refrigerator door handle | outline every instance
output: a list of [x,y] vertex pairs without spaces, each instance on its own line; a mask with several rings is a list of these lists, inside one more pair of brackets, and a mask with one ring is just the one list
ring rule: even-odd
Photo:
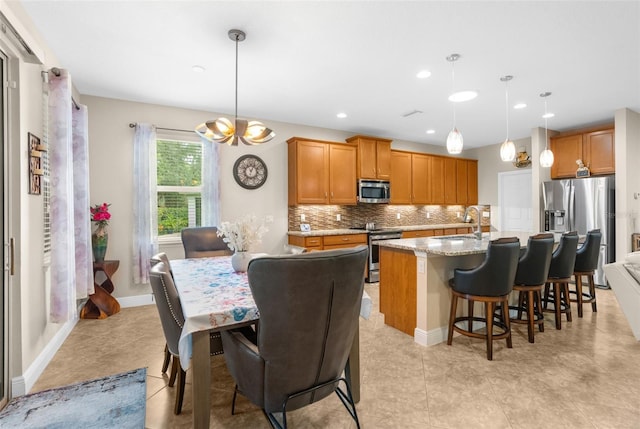
[[569,181],[568,203],[567,205],[568,209],[567,218],[567,231],[573,231],[575,228],[575,190],[573,182]]

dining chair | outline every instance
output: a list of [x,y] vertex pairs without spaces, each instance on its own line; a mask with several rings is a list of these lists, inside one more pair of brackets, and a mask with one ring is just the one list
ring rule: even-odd
[[[232,404],[233,415],[237,393],[244,395],[255,405],[261,408],[273,428],[287,428],[287,412],[312,404],[335,392],[359,428],[359,422],[349,383],[341,373],[348,370],[348,359],[357,328],[364,283],[364,274],[368,251],[366,245],[353,248],[322,251],[291,255],[265,256],[250,261],[247,273],[250,287],[260,314],[260,322],[255,343],[236,330],[221,332],[227,367],[236,383]],[[280,422],[274,413],[282,413]],[[345,385],[346,391],[341,388],[341,382]]]
[[[447,344],[452,345],[454,331],[469,337],[485,339],[487,360],[493,360],[493,340],[505,339],[508,348],[512,348],[512,341],[508,307],[508,298],[513,288],[517,268],[520,249],[519,239],[515,237],[507,237],[491,241],[488,247],[484,261],[478,266],[472,269],[454,269],[454,276],[449,282],[452,292],[448,330]],[[457,316],[457,309],[458,299],[466,299],[468,304],[466,316]],[[485,317],[474,316],[473,307],[475,302],[485,303]],[[474,331],[475,321],[486,326],[486,332]],[[496,315],[495,308],[498,303],[503,310]],[[462,328],[458,323],[466,323],[467,329]],[[498,329],[499,333],[494,333],[494,327]]]
[[[544,316],[542,310],[541,296],[549,271],[554,243],[554,235],[549,233],[544,233],[529,237],[527,247],[519,259],[513,288],[518,294],[518,303],[516,316],[510,319],[510,323],[526,323],[528,328],[528,341],[534,344],[534,325],[538,325],[539,332],[544,332]],[[521,319],[524,314],[526,319]]]
[[[556,329],[561,330],[561,317],[564,312],[568,322],[572,321],[571,307],[570,306],[569,283],[574,270],[578,240],[578,235],[576,231],[571,231],[563,234],[557,249],[553,252],[547,280],[546,279],[543,301],[543,311],[548,312],[554,312]],[[553,304],[553,310],[548,308],[549,304]]]
[[[186,374],[180,365],[179,358],[178,344],[184,323],[184,316],[176,287],[173,278],[164,262],[159,262],[152,266],[150,273],[150,282],[166,341],[166,345],[172,357],[172,368],[168,386],[173,387],[177,376],[178,383],[173,414],[180,414],[182,407],[184,393]],[[223,350],[219,332],[212,332],[210,336],[210,345],[211,355],[222,354]]]
[[[172,271],[169,259],[165,253],[161,252],[151,257],[150,262],[150,267],[154,267],[157,263],[162,262],[164,263],[165,267],[169,272],[173,279],[173,271]],[[162,364],[161,373],[165,374],[171,361],[171,354],[167,345],[165,343],[163,366]]]
[[[570,294],[574,294],[576,296],[570,300],[577,303],[578,315],[579,318],[583,317],[583,303],[591,303],[593,313],[597,311],[596,297],[594,277],[595,271],[598,267],[598,260],[600,253],[600,245],[602,237],[602,233],[599,229],[588,231],[586,239],[583,245],[577,250],[574,268],[575,285],[576,287],[575,291],[569,290]],[[587,277],[588,285],[588,292],[583,292],[583,277]]]
[[233,253],[223,239],[217,235],[218,227],[196,227],[192,228],[185,228],[180,232],[185,254],[185,258],[195,258],[232,255]]

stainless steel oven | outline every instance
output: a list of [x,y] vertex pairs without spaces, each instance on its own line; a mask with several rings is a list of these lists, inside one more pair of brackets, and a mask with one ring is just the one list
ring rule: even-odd
[[379,242],[385,240],[397,239],[401,238],[402,234],[401,230],[386,229],[384,230],[379,230],[369,231],[368,240],[369,252],[368,269],[369,267],[368,273],[367,282],[371,283],[379,281],[379,263],[380,249]]

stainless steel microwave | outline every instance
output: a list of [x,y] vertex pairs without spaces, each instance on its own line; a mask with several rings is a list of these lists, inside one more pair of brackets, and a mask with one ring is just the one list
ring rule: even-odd
[[359,179],[357,189],[358,202],[363,203],[390,203],[390,182],[385,180],[381,180]]

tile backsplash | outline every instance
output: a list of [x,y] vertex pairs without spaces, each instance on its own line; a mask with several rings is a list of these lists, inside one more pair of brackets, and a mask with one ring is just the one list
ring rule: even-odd
[[[301,222],[310,224],[312,230],[343,229],[354,227],[362,227],[369,222],[375,223],[376,227],[387,227],[417,225],[460,223],[466,207],[458,205],[450,206],[420,206],[376,204],[360,204],[352,206],[320,205],[312,205],[290,206],[288,210],[288,230],[293,231],[299,231]],[[482,218],[482,225],[490,225],[490,218]],[[472,210],[471,214],[475,221],[476,212]],[[485,211],[489,212],[491,206],[485,206]],[[304,214],[305,220],[300,220]]]

